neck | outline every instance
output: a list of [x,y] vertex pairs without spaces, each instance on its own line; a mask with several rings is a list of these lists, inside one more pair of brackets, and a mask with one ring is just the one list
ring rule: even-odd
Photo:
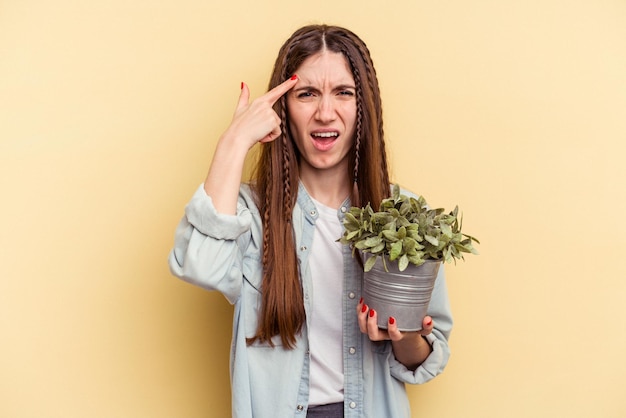
[[302,170],[300,173],[300,179],[311,197],[323,204],[332,208],[338,208],[350,194],[352,185],[350,180],[344,171],[335,175],[325,172],[312,172],[308,170]]

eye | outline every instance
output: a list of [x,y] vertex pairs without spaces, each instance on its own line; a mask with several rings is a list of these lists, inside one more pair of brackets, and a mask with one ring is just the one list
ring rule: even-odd
[[341,96],[354,96],[354,92],[350,90],[343,90],[338,93]]
[[301,91],[303,92],[299,92],[297,95],[298,98],[309,98],[314,97],[314,93],[310,91]]

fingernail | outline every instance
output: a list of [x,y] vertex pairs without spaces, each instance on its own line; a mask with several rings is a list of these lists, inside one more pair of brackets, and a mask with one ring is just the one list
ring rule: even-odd
[[243,89],[244,87],[244,82],[241,82],[241,87],[239,88]]
[[361,297],[359,301],[359,304],[362,304],[363,302],[363,298]]
[[294,80],[298,79],[298,76],[295,74],[289,79]]
[[430,319],[426,322],[426,326],[427,324],[428,326],[432,324],[432,319]]
[[369,313],[369,316],[372,317],[375,315],[375,310],[373,309],[371,309]]
[[391,325],[395,324],[395,318],[393,317],[389,317],[389,324]]
[[364,304],[363,306],[362,304],[361,312],[364,313],[366,312],[368,307],[366,307],[368,306]]

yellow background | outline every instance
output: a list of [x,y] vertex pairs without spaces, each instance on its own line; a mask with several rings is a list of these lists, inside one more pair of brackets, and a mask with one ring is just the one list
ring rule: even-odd
[[292,31],[303,24],[324,22],[348,26],[365,39],[373,54],[383,93],[385,122],[394,180],[426,196],[431,205],[449,208],[458,203],[465,216],[465,231],[481,238],[481,255],[447,268],[456,326],[450,343],[454,354],[444,374],[429,384],[409,389],[415,417],[626,417],[626,267],[626,195],[626,4],[623,0],[359,1],[350,0],[217,2],[194,0],[126,1],[0,0],[0,416],[9,418],[78,417],[229,417],[228,356],[232,309],[220,295],[206,292],[171,277],[165,261],[185,203],[204,177],[217,139],[229,122],[243,80],[249,83],[255,97],[264,91],[277,50]]

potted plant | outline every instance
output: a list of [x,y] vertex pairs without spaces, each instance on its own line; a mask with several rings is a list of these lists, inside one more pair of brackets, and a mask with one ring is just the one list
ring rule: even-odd
[[423,197],[414,198],[401,194],[399,185],[394,184],[391,197],[382,201],[376,213],[368,203],[365,207],[352,207],[346,214],[343,222],[345,230],[339,241],[343,244],[351,246],[354,255],[362,257],[364,272],[364,298],[370,307],[378,311],[379,327],[386,328],[388,316],[395,316],[401,331],[418,330],[422,328],[422,321],[426,313],[440,265],[444,262],[463,260],[466,253],[478,254],[472,243],[480,243],[477,239],[462,232],[462,221],[458,214],[458,206],[448,213],[442,208],[430,209]]

